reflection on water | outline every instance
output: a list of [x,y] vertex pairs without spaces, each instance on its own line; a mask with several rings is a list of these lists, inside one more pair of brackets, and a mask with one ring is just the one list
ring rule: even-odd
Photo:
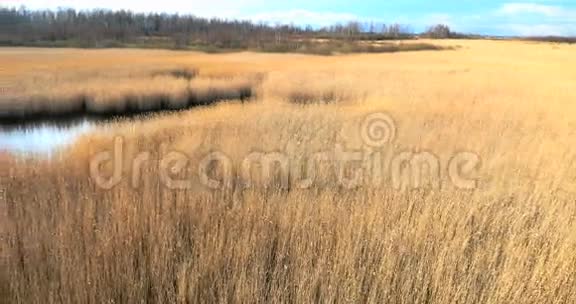
[[89,131],[95,124],[85,119],[72,122],[63,123],[44,123],[40,124],[6,128],[0,126],[0,152],[4,152],[42,156],[50,156],[59,149],[71,144],[81,135]]

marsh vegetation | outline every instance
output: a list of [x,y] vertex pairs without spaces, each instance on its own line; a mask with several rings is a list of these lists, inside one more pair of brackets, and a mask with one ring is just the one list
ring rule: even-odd
[[[331,56],[250,53],[212,54],[151,50],[0,49],[0,65],[10,73],[20,95],[0,101],[9,114],[60,113],[80,108],[98,113],[188,105],[194,100],[227,99],[219,103],[166,114],[151,114],[144,119],[120,120],[98,124],[68,147],[45,159],[0,153],[0,230],[2,234],[0,297],[10,302],[37,303],[139,303],[148,302],[211,303],[218,302],[303,303],[573,303],[576,299],[576,182],[573,143],[576,107],[574,46],[495,41],[442,41],[441,45],[463,45],[455,51]],[[481,166],[469,173],[477,182],[475,189],[461,190],[444,183],[439,189],[428,184],[399,191],[386,179],[349,189],[338,183],[332,162],[325,162],[314,171],[322,182],[306,188],[276,187],[276,170],[249,189],[239,182],[218,190],[208,188],[193,177],[206,156],[216,151],[228,157],[236,170],[251,152],[280,152],[296,160],[339,145],[349,150],[393,155],[407,151],[430,151],[444,161],[459,151],[473,151],[482,158]],[[91,177],[89,163],[100,152],[112,150],[116,137],[123,139],[121,182],[110,190],[103,189]],[[365,116],[379,112],[388,113],[398,125],[395,140],[378,151],[366,145],[359,133]],[[182,190],[168,188],[153,160],[173,150],[188,156],[185,168],[169,174],[190,179],[192,187]],[[133,160],[140,152],[149,152],[151,163],[143,166],[139,185],[132,185]],[[209,174],[217,179],[223,168],[214,165]],[[237,99],[250,88],[250,103]]]

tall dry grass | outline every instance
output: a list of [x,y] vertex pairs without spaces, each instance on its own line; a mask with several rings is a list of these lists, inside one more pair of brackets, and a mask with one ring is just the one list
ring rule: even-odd
[[116,74],[109,72],[78,77],[72,73],[62,75],[58,74],[22,82],[14,88],[0,100],[0,118],[24,120],[36,118],[52,118],[56,116],[89,115],[117,115],[166,110],[180,110],[199,105],[206,105],[225,100],[246,100],[251,97],[259,81],[259,75],[232,76],[228,79],[216,79],[212,77],[197,76],[197,71],[190,69],[167,69],[167,70],[150,72],[144,71]]
[[233,194],[210,194],[166,191],[160,184],[152,182],[141,189],[120,188],[110,192],[94,191],[93,185],[56,176],[33,178],[43,196],[20,193],[8,195],[8,233],[7,271],[4,280],[10,290],[6,298],[18,302],[355,302],[430,303],[472,302],[477,303],[570,303],[574,298],[574,201],[552,197],[519,196],[507,198],[480,199],[468,194],[426,192],[402,194],[391,191],[346,191],[338,190],[275,192],[246,191],[234,200]]
[[[185,61],[213,74],[267,72],[254,103],[230,103],[131,122],[116,122],[98,128],[52,159],[37,160],[4,158],[0,188],[6,190],[0,206],[3,266],[0,275],[2,297],[10,302],[201,302],[250,302],[273,303],[296,302],[437,303],[573,303],[576,299],[576,197],[572,172],[576,155],[572,149],[575,92],[567,89],[576,75],[567,66],[576,66],[571,45],[558,48],[530,44],[494,42],[459,42],[467,45],[455,52],[348,56],[325,58],[288,55],[243,54],[210,56],[155,53],[162,61]],[[396,191],[388,181],[347,190],[336,182],[330,162],[316,171],[323,182],[308,189],[261,187],[245,189],[238,183],[221,191],[211,191],[194,179],[191,190],[171,190],[165,186],[154,163],[145,167],[139,187],[131,187],[131,162],[124,163],[124,180],[112,190],[101,190],[88,175],[88,160],[98,152],[111,149],[115,136],[124,138],[124,158],[131,161],[139,152],[149,151],[155,159],[167,151],[180,151],[189,155],[189,170],[181,173],[193,177],[203,157],[214,150],[226,154],[236,165],[252,151],[284,152],[293,157],[305,157],[341,144],[350,149],[366,149],[357,132],[365,115],[377,112],[388,112],[399,125],[395,144],[386,147],[387,152],[430,151],[445,160],[458,151],[474,151],[482,157],[477,189],[464,191],[449,187]],[[93,61],[105,61],[108,51],[92,53]],[[298,93],[306,97],[301,104],[292,98]],[[231,62],[227,71],[216,62]],[[332,93],[331,102],[317,102]],[[64,60],[53,64],[66,66]]]

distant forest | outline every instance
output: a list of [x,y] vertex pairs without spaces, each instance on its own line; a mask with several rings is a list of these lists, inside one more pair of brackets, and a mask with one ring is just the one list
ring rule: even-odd
[[[351,22],[320,28],[308,26],[281,25],[273,26],[264,23],[214,18],[210,19],[187,15],[159,13],[135,13],[128,11],[95,10],[79,11],[72,9],[33,11],[22,8],[0,8],[0,46],[82,47],[89,48],[118,47],[138,47],[211,50],[215,51],[230,49],[249,49],[271,51],[290,51],[304,48],[307,44],[318,39],[328,39],[332,41],[347,41],[349,49],[351,41],[410,39],[424,37],[440,39],[445,38],[483,38],[480,36],[465,35],[454,33],[447,25],[432,25],[426,32],[416,34],[407,26],[396,24],[383,24]],[[574,42],[574,39],[549,37],[541,38],[534,37],[529,39],[563,42]]]
[[[32,11],[23,8],[19,9],[0,8],[1,24],[0,45],[26,45],[63,46],[70,45],[82,47],[105,47],[143,45],[163,47],[184,48],[191,45],[230,49],[259,48],[266,45],[281,45],[299,39],[316,38],[364,40],[408,39],[416,37],[408,27],[397,24],[385,25],[381,24],[352,22],[315,29],[310,26],[279,25],[275,26],[247,21],[202,18],[189,15],[151,13],[147,14],[124,11],[94,10],[88,11],[78,11],[71,9]],[[452,34],[447,26],[438,25],[431,28],[428,34],[437,38],[449,38]]]

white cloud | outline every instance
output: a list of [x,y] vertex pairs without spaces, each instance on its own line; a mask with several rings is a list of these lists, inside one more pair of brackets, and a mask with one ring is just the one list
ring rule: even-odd
[[498,11],[499,14],[504,15],[536,14],[544,15],[550,17],[564,17],[575,14],[575,12],[564,8],[559,6],[546,5],[530,3],[507,3],[502,5]]
[[573,35],[576,31],[576,26],[562,26],[550,24],[510,24],[502,26],[501,28],[511,32],[512,34],[520,36],[568,36]]
[[507,19],[498,20],[499,25],[495,27],[499,29],[503,32],[521,36],[544,36],[548,35],[559,36],[568,36],[576,34],[576,10],[561,6],[537,4],[531,3],[506,3],[499,8],[496,12],[495,17],[502,17]]
[[359,21],[361,18],[353,14],[329,12],[317,12],[299,9],[295,10],[265,12],[246,16],[242,19],[250,19],[250,20],[267,22],[273,24],[277,23],[284,24],[288,24],[292,23],[296,24],[305,25],[324,26],[339,23],[344,23],[350,21]]

